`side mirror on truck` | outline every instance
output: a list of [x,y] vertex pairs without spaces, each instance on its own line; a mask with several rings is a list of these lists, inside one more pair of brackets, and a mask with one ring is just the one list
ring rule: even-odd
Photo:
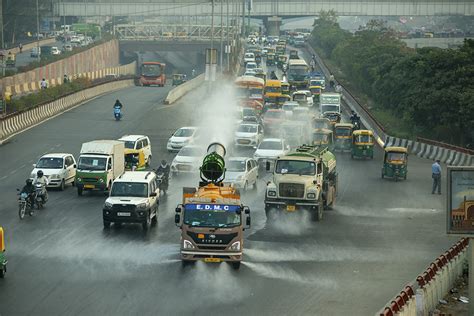
[[176,226],[179,226],[181,218],[180,219],[180,214],[175,214],[175,222]]
[[252,217],[248,216],[246,218],[246,228],[250,228],[251,224],[251,218]]

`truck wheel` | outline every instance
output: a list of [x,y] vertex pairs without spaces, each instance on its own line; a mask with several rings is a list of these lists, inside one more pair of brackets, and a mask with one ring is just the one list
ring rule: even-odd
[[322,221],[323,215],[323,210],[324,208],[322,199],[320,199],[318,205],[317,210],[312,212],[313,220],[318,222]]
[[267,221],[271,218],[272,214],[272,212],[270,208],[265,207],[265,212]]
[[183,259],[181,262],[182,266],[182,268],[186,268],[184,267],[192,265],[195,263],[194,261],[186,260]]
[[77,191],[78,196],[82,196],[83,194],[83,189],[79,187],[78,186]]
[[104,229],[109,229],[111,224],[111,222],[109,221],[103,220],[103,223]]
[[151,166],[151,161],[152,157],[150,155],[147,160],[147,163],[146,164],[148,167]]
[[382,168],[381,177],[383,180],[384,178],[384,173]]
[[2,266],[2,268],[0,270],[0,278],[4,279],[3,278],[5,277],[6,271],[6,266]]
[[158,222],[158,207],[155,211],[155,213],[152,219],[151,218],[151,223],[152,225],[156,225]]
[[240,268],[241,262],[239,261],[235,262],[233,262],[231,263],[233,268],[233,269],[238,270]]

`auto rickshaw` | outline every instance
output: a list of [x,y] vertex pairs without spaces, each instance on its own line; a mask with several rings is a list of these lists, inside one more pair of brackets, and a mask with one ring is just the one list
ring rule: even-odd
[[351,158],[368,158],[373,159],[374,148],[374,139],[373,132],[369,130],[355,130],[352,134],[352,141]]
[[275,101],[278,107],[281,107],[285,102],[290,101],[291,101],[291,97],[288,95],[283,94],[279,96],[277,96]]
[[266,60],[266,64],[267,66],[271,66],[276,65],[276,55],[273,53],[268,52],[267,55]]
[[333,131],[328,129],[315,129],[314,131],[313,129],[312,141],[313,145],[324,145],[329,147],[332,148],[334,139],[333,138]]
[[353,126],[352,124],[348,123],[336,123],[334,126],[334,132],[335,140],[334,151],[351,151],[352,134]]
[[331,129],[331,124],[329,120],[330,119],[325,118],[315,117],[313,117],[312,122],[312,128],[315,129]]
[[383,179],[384,177],[393,178],[396,182],[400,179],[406,179],[407,175],[407,159],[408,155],[407,148],[403,147],[386,147],[384,151],[384,158],[381,176]]
[[283,67],[283,65],[287,64],[288,60],[288,56],[286,55],[277,55],[277,67],[280,69],[284,68]]
[[145,160],[144,152],[142,150],[130,149],[126,149],[125,152],[125,170],[128,171],[140,171],[145,170],[146,165]]
[[290,94],[290,86],[288,82],[283,82],[282,80],[281,86],[282,94],[287,95],[289,96]]
[[277,45],[276,48],[276,54],[279,55],[284,55],[285,53],[286,48],[285,45]]
[[336,123],[340,123],[341,119],[341,115],[339,112],[331,111],[327,111],[323,113],[323,117],[329,119],[330,123],[332,126],[333,128]]
[[7,55],[5,63],[6,67],[15,67],[16,63],[16,55],[10,51]]
[[185,74],[174,74],[173,77],[172,85],[175,86],[179,85],[187,81],[186,76]]
[[7,270],[6,266],[7,264],[7,260],[4,254],[5,252],[5,245],[4,232],[2,227],[0,225],[0,278],[4,278]]

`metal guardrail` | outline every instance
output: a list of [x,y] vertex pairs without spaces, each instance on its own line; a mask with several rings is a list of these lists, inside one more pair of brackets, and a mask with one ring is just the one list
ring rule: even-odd
[[449,149],[454,150],[465,153],[465,154],[474,155],[474,150],[453,145],[438,141],[420,137],[417,137],[417,141],[431,145],[442,147]]

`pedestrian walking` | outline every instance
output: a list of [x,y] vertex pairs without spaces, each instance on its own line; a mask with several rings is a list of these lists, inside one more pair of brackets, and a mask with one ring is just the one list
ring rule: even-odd
[[23,47],[23,46],[20,42],[19,47],[19,52],[22,53]]
[[65,84],[69,83],[69,79],[66,73],[65,75],[64,73],[63,82]]
[[441,171],[440,160],[436,160],[432,165],[432,175],[433,183],[432,190],[432,194],[435,194],[436,188],[439,195],[440,193],[441,195]]
[[47,89],[48,84],[47,83],[44,77],[40,83],[40,86],[42,90]]

